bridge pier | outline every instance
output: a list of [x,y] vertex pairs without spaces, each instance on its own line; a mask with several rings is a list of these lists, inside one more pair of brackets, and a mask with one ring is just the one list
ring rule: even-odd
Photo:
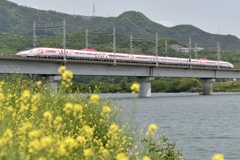
[[209,78],[211,79],[208,78],[204,79],[206,78],[202,79],[204,78],[200,79],[200,81],[203,85],[203,90],[202,95],[212,95],[212,83],[216,80]]
[[60,80],[61,82],[61,76],[46,75],[39,75],[39,80],[41,80],[43,85],[47,85],[52,91],[56,93],[58,88],[57,82],[58,83]]
[[155,80],[154,79],[154,77],[137,77],[137,80],[140,84],[140,88],[139,97],[151,97],[151,81]]

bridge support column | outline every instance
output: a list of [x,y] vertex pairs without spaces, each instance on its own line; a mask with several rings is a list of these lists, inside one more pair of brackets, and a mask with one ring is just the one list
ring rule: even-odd
[[140,84],[140,88],[139,97],[151,97],[151,81],[155,80],[154,79],[154,77],[137,77],[137,80]]
[[61,80],[61,76],[46,75],[40,75],[39,78],[39,80],[41,80],[43,84],[43,85],[47,85],[52,91],[56,93],[58,88],[58,87],[57,83]]
[[203,90],[202,95],[212,95],[212,83],[216,80],[212,79],[206,79],[208,78],[204,79],[200,79],[200,81],[203,85]]

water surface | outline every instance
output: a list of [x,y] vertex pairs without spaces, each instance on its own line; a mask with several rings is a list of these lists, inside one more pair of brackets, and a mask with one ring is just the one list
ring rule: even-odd
[[146,98],[136,98],[136,96],[131,94],[103,94],[102,96],[112,97],[118,106],[124,106],[124,112],[128,115],[134,105],[134,113],[132,123],[141,126],[148,125],[152,123],[156,123],[160,130],[164,130],[164,132],[170,140],[175,140],[178,148],[182,148],[184,157],[188,160],[210,160],[215,153],[220,153],[224,154],[226,160],[239,160],[240,158],[240,93],[214,93],[210,96],[203,96],[196,93],[152,93],[152,97]]

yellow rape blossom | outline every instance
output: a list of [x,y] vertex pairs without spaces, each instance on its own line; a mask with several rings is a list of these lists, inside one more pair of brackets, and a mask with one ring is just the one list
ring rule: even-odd
[[78,136],[76,139],[76,140],[80,145],[81,146],[85,146],[83,145],[87,142],[86,141],[85,137],[81,136]]
[[52,143],[53,140],[52,139],[50,136],[44,136],[46,137],[42,137],[40,141],[41,141],[41,145],[45,148],[49,147]]
[[102,112],[105,113],[110,113],[111,109],[109,106],[105,106],[102,108]]
[[0,138],[0,147],[6,146],[4,145],[7,143],[5,139],[4,138]]
[[4,138],[8,140],[10,140],[13,136],[13,134],[11,130],[10,129],[6,129],[6,130],[3,135],[3,139]]
[[70,150],[71,151],[77,144],[74,138],[70,137],[67,137],[64,142],[65,142],[65,144],[69,151]]
[[2,86],[4,83],[2,80],[0,83],[0,91],[2,91]]
[[14,110],[15,109],[11,106],[10,106],[6,109],[10,112],[13,112]]
[[110,154],[108,150],[107,149],[103,149],[102,152],[103,157],[106,158],[110,156]]
[[2,101],[6,98],[5,97],[3,93],[0,93],[0,101]]
[[119,153],[118,155],[117,153],[116,160],[128,160],[128,159],[124,153]]
[[156,132],[158,128],[159,127],[155,124],[150,124],[152,125],[149,125],[147,133],[147,136],[149,134],[154,135]]
[[41,134],[41,131],[39,130],[32,130],[34,131],[30,131],[28,134],[29,138],[32,139],[39,138]]
[[61,123],[63,119],[61,118],[63,117],[57,116],[54,121],[54,124],[57,125]]
[[66,68],[65,66],[61,66],[60,68],[59,66],[58,72],[61,74],[65,72]]
[[118,132],[119,128],[116,124],[111,124],[108,131],[109,134],[113,134],[117,132]]
[[21,98],[23,102],[26,102],[30,99],[31,95],[30,91],[26,90],[25,89],[22,93]]
[[90,159],[93,155],[94,154],[91,148],[87,148],[89,149],[84,149],[84,153],[83,154],[86,159]]
[[58,151],[60,155],[66,155],[67,153],[65,146],[65,144],[64,143],[60,143],[59,148],[58,146]]
[[68,114],[70,114],[73,110],[73,104],[69,102],[65,104],[64,111]]
[[32,124],[30,122],[26,122],[21,125],[23,126],[18,129],[19,133],[21,133],[25,134],[27,131],[28,130],[32,128]]
[[37,93],[38,94],[33,95],[31,101],[33,104],[38,104],[39,100],[40,100],[41,94]]
[[35,139],[29,143],[28,147],[28,151],[31,153],[37,153],[41,148],[41,144],[39,140],[37,139]]
[[43,113],[43,116],[44,120],[49,121],[53,120],[52,119],[52,115],[50,111],[47,111]]
[[73,78],[73,74],[70,70],[66,70],[62,75],[63,80],[67,80],[68,82],[68,79],[72,79]]
[[[107,118],[109,113],[111,112],[111,108],[108,106],[103,106],[101,114],[102,117]],[[102,121],[101,119],[100,121]]]
[[37,87],[40,88],[41,88],[42,84],[42,81],[37,81],[36,84]]
[[64,88],[65,86],[65,89],[70,88],[68,87],[72,86],[72,81],[73,75],[72,71],[68,70],[67,71],[65,66],[61,66],[58,71],[61,75],[62,80],[61,83]]
[[83,135],[88,138],[92,138],[92,137],[94,133],[93,127],[92,129],[90,126],[86,125],[84,125],[82,129]]
[[75,104],[73,108],[74,113],[77,114],[82,114],[83,113],[83,109],[82,105],[78,104]]
[[212,157],[212,160],[224,160],[224,155],[222,154],[218,154],[220,153],[216,154]]
[[133,83],[130,88],[132,92],[132,94],[134,94],[140,91],[140,84],[138,83]]
[[96,103],[100,100],[100,96],[97,94],[92,94],[90,97],[90,103]]
[[142,160],[150,160],[152,159],[148,156],[144,156]]
[[28,110],[30,106],[30,104],[26,103],[21,103],[19,112],[24,112]]

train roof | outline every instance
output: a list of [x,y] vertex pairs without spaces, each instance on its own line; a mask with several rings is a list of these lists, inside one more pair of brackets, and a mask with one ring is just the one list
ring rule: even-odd
[[84,51],[88,51],[97,52],[97,50],[90,48],[85,48],[80,50]]

